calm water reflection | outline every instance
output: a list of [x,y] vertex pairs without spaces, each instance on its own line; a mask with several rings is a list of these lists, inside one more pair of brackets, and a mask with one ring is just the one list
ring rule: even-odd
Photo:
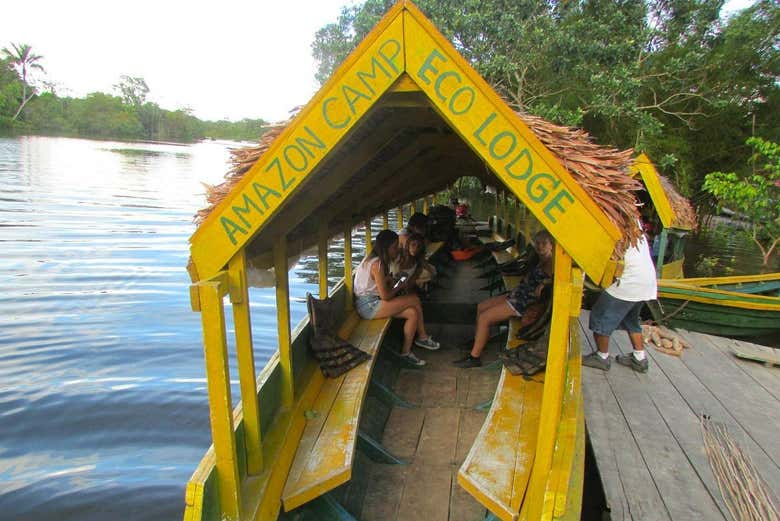
[[[228,144],[211,143],[183,146],[106,142],[57,138],[24,137],[0,140],[0,380],[0,518],[16,520],[71,519],[173,520],[182,517],[185,482],[210,443],[199,316],[189,310],[186,266],[192,214],[204,203],[202,182],[217,183],[227,169]],[[274,291],[252,289],[253,330],[258,366],[262,366],[276,347]],[[304,258],[290,275],[293,322],[305,316],[305,291],[316,292],[316,262]],[[332,279],[337,279],[340,265],[332,266]]]

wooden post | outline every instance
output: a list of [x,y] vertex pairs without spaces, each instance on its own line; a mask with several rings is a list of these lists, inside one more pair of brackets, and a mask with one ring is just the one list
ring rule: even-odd
[[370,254],[372,250],[372,244],[371,239],[372,241],[371,222],[371,217],[366,217],[365,223],[366,245],[366,257]]
[[294,386],[291,347],[291,333],[289,303],[289,286],[287,262],[287,249],[286,236],[281,236],[276,240],[273,251],[276,288],[277,322],[282,384],[281,395],[283,407],[291,407],[294,399]]
[[397,210],[397,230],[401,230],[404,226],[403,221],[404,223],[403,214],[403,205],[400,205]]
[[383,218],[383,230],[385,230],[389,229],[389,223],[388,212],[386,211],[384,211],[382,216]]
[[[660,235],[659,244],[659,248],[658,255],[656,261],[656,266],[657,278],[662,278],[663,270],[664,259],[668,240],[668,231],[666,227],[663,227]],[[649,245],[651,252],[652,254],[652,245]]]
[[327,226],[324,222],[320,224],[318,232],[318,266],[319,292],[320,298],[323,299],[328,297],[328,247]]
[[494,229],[493,231],[497,233],[499,229],[498,227],[499,213],[499,192],[500,191],[496,190],[495,197],[494,220]]
[[353,287],[352,264],[352,244],[351,240],[352,236],[352,225],[348,223],[345,228],[344,235],[344,281],[346,292],[345,304],[348,312],[352,310],[353,306]]
[[527,519],[542,519],[545,499],[555,445],[557,439],[566,377],[566,370],[569,351],[569,324],[571,319],[572,289],[572,259],[558,243],[555,247],[554,271],[553,306],[543,392],[535,457],[526,495],[529,501],[524,502],[520,517]]
[[426,195],[424,198],[423,196],[423,201],[422,205],[423,209],[422,212],[426,215],[427,215],[429,211],[429,208],[428,199]]
[[254,357],[248,289],[246,278],[246,262],[245,251],[243,248],[230,260],[228,274],[230,290],[230,298],[233,310],[237,357],[245,432],[247,473],[251,475],[258,474],[262,471],[262,444],[258,398],[256,384],[256,371]]
[[216,278],[196,284],[202,321],[211,427],[216,464],[219,500],[223,518],[238,520],[241,516],[241,504],[238,462],[234,431],[224,312],[222,298],[227,292],[228,285],[223,271],[221,281]]
[[[514,214],[515,236],[519,233],[521,228],[520,209],[520,203],[519,199],[515,198],[514,210]],[[516,244],[518,252],[520,248],[520,244]],[[529,241],[528,237],[525,237],[527,243],[528,239]]]

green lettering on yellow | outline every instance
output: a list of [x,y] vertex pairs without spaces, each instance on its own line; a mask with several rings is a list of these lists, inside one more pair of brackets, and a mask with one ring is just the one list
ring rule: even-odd
[[234,213],[242,222],[246,227],[251,228],[251,224],[246,218],[243,214],[248,214],[252,212],[251,208],[258,212],[262,215],[263,211],[259,207],[247,194],[243,194],[244,206],[233,206],[232,209]]
[[[529,177],[533,170],[533,159],[528,148],[521,150],[521,152],[505,166],[505,172],[514,179],[523,180]],[[526,168],[524,172],[520,173],[512,169],[519,163],[518,170],[521,170],[525,159]]]
[[371,84],[366,79],[377,80],[377,69],[381,70],[387,78],[391,77],[389,73],[376,57],[372,57],[371,62],[371,73],[360,71],[357,72],[357,76],[365,88],[369,91],[371,95],[375,95],[375,91]]
[[426,76],[427,71],[437,76],[439,72],[433,64],[434,60],[437,59],[445,63],[449,60],[437,49],[433,49],[421,66],[417,73],[418,77],[424,81],[429,86],[432,80]]
[[557,223],[557,221],[551,212],[555,209],[559,210],[561,214],[565,213],[566,209],[561,202],[562,199],[567,199],[569,203],[574,203],[574,198],[568,191],[564,189],[557,193],[546,205],[543,210],[544,214],[549,218],[552,223]]
[[256,195],[266,210],[269,209],[270,206],[267,201],[268,197],[273,196],[277,198],[281,198],[281,194],[277,191],[269,187],[253,181],[252,185]]
[[230,240],[233,245],[236,245],[237,243],[235,236],[236,233],[247,234],[247,230],[243,228],[229,218],[222,216],[221,221],[222,225]]

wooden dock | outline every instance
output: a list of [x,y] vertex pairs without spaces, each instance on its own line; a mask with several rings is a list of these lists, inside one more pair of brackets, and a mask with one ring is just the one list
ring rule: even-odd
[[[780,368],[736,358],[731,351],[735,340],[690,332],[678,331],[693,345],[678,358],[649,349],[650,369],[647,374],[639,374],[626,367],[613,363],[609,372],[583,367],[583,387],[586,423],[611,520],[731,520],[705,453],[699,414],[707,414],[715,421],[725,424],[742,449],[749,455],[776,500],[780,497]],[[632,350],[626,332],[616,332],[610,342],[610,354],[627,353]],[[588,325],[588,312],[584,311],[580,318],[584,355],[596,349]]]

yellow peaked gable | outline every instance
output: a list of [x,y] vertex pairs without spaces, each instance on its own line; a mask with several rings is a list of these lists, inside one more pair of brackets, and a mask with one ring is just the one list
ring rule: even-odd
[[652,162],[646,154],[642,152],[635,160],[631,168],[631,172],[635,175],[639,173],[650,196],[663,226],[667,228],[671,227],[675,219],[675,215],[670,202],[660,182],[659,175]]
[[601,280],[620,233],[551,153],[413,4],[402,0],[391,9],[228,195],[211,213],[191,238],[191,254],[200,278],[208,278],[221,270],[234,255],[249,243],[307,180],[323,159],[403,74],[404,82],[412,81],[429,99],[440,115],[528,208],[593,280]]

